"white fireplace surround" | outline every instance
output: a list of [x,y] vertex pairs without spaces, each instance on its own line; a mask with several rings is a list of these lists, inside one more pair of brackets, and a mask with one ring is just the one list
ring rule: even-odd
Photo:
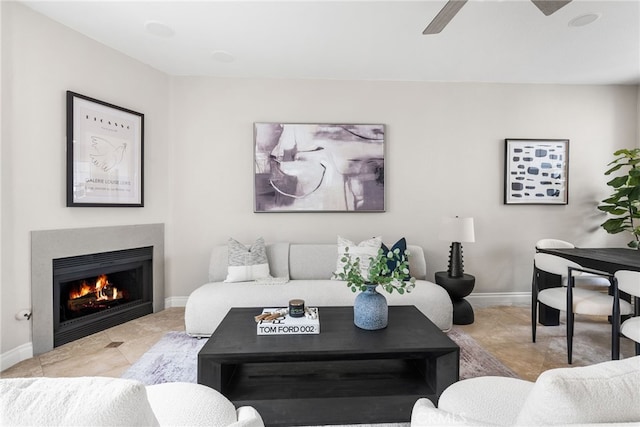
[[31,273],[32,319],[32,336],[33,354],[38,355],[53,349],[53,303],[52,280],[53,274],[52,259],[62,258],[101,252],[105,252],[149,246],[153,246],[153,312],[164,310],[164,224],[143,224],[139,225],[116,226],[36,231],[31,231]]

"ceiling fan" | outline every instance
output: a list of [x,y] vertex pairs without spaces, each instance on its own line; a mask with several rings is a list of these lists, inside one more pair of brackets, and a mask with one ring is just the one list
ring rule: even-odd
[[[440,33],[444,28],[465,4],[469,0],[449,0],[436,16],[424,30],[423,34],[427,35]],[[545,15],[548,16],[554,13],[561,8],[571,2],[571,0],[531,0],[534,5]]]

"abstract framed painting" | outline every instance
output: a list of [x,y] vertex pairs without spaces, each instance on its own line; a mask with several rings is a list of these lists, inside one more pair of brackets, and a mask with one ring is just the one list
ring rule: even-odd
[[569,139],[505,139],[505,166],[504,189],[504,204],[545,204],[564,205],[568,204]]
[[309,124],[287,123],[254,123],[254,212],[385,212],[385,183],[384,179],[385,127],[381,124]]
[[137,112],[69,91],[67,91],[67,207],[143,207],[143,165],[144,115]]

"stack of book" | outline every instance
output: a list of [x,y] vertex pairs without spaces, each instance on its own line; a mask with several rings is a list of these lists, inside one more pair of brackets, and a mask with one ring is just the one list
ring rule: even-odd
[[275,335],[298,334],[320,334],[320,326],[317,308],[307,307],[305,310],[307,315],[303,317],[292,317],[287,313],[287,309],[277,308],[267,308],[263,309],[262,315],[256,316],[257,326],[257,335]]

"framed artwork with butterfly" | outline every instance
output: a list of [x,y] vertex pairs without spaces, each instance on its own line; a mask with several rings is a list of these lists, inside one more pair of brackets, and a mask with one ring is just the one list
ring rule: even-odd
[[143,193],[144,114],[120,107],[67,90],[67,207],[144,207]]

